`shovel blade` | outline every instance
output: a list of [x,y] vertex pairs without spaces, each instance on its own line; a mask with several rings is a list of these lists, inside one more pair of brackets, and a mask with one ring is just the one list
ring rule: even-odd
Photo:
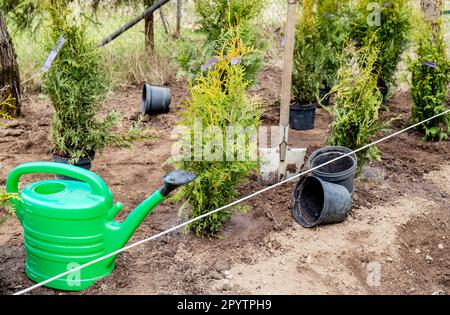
[[260,161],[260,176],[259,181],[263,184],[268,185],[272,185],[282,180],[291,178],[300,173],[304,163],[307,149],[303,148],[287,148],[285,161],[281,162],[280,159],[280,148],[259,148]]

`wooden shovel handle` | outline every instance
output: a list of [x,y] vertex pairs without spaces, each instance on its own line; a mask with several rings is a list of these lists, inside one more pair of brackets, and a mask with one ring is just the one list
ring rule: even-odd
[[282,80],[282,90],[280,112],[280,126],[289,126],[289,110],[291,98],[291,90],[293,66],[295,35],[296,14],[297,0],[288,0],[288,13],[286,30],[285,35],[286,39],[285,43],[285,47],[284,66]]
[[290,111],[291,91],[294,52],[295,34],[296,14],[297,0],[288,0],[288,8],[287,23],[285,35],[286,39],[285,44],[285,49],[284,66],[282,80],[282,91],[280,109],[280,130],[281,134],[279,147],[280,149],[280,161],[285,161],[288,144],[289,120]]

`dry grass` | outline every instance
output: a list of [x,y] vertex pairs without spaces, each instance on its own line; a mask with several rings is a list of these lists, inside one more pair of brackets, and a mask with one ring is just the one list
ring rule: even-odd
[[[118,86],[147,82],[158,85],[164,84],[176,71],[176,67],[170,62],[172,56],[166,52],[174,52],[168,45],[174,45],[164,32],[162,26],[157,19],[156,28],[156,44],[157,50],[155,55],[150,55],[145,51],[144,42],[143,21],[138,25],[108,45],[100,49],[104,50],[105,65],[110,71],[113,87]],[[11,31],[15,46],[24,89],[26,93],[40,90],[42,78],[41,69],[49,52],[44,50],[43,45],[45,38],[45,25],[41,25],[35,33]],[[133,18],[137,14],[132,10],[120,10],[116,14],[106,13],[98,17],[99,25],[90,24],[87,31],[95,42],[99,42],[115,30]]]

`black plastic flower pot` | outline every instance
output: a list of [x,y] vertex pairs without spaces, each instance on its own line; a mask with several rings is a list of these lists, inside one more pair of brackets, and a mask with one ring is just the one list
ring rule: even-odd
[[307,130],[314,129],[315,121],[315,116],[317,104],[310,105],[295,105],[290,107],[290,127],[295,130]]
[[302,177],[299,181],[294,192],[294,205],[292,213],[297,223],[306,228],[311,228],[319,225],[339,223],[345,221],[352,206],[352,199],[350,194],[347,189],[343,186],[328,182],[313,176],[308,177]]
[[167,113],[170,111],[171,97],[171,93],[170,89],[162,87],[158,87],[148,84],[144,84],[143,89],[142,95],[141,112],[148,115],[155,115]]
[[311,169],[333,160],[347,154],[351,154],[338,160],[312,171],[313,175],[325,181],[343,186],[352,194],[354,190],[354,183],[357,167],[357,157],[350,149],[338,146],[332,146],[319,149],[312,153],[308,160],[309,168]]
[[[89,157],[81,159],[76,163],[71,165],[73,165],[87,170],[90,170],[92,166],[92,161],[93,161],[95,157],[95,153],[94,153],[89,156]],[[70,164],[72,163],[69,163],[70,158],[64,157],[57,154],[52,154],[52,161],[57,162],[55,163]],[[57,180],[58,179],[65,180],[72,180],[77,181],[77,180],[70,177],[56,175]]]

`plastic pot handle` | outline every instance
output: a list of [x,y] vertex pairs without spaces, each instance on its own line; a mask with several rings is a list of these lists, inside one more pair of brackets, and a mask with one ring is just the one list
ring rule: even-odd
[[13,169],[7,178],[6,189],[7,193],[19,193],[19,189],[18,185],[20,179],[23,175],[40,173],[60,175],[73,178],[79,180],[88,184],[92,189],[93,194],[100,196],[104,196],[106,198],[111,195],[109,188],[99,176],[92,172],[72,165],[52,162],[32,162],[23,164]]

